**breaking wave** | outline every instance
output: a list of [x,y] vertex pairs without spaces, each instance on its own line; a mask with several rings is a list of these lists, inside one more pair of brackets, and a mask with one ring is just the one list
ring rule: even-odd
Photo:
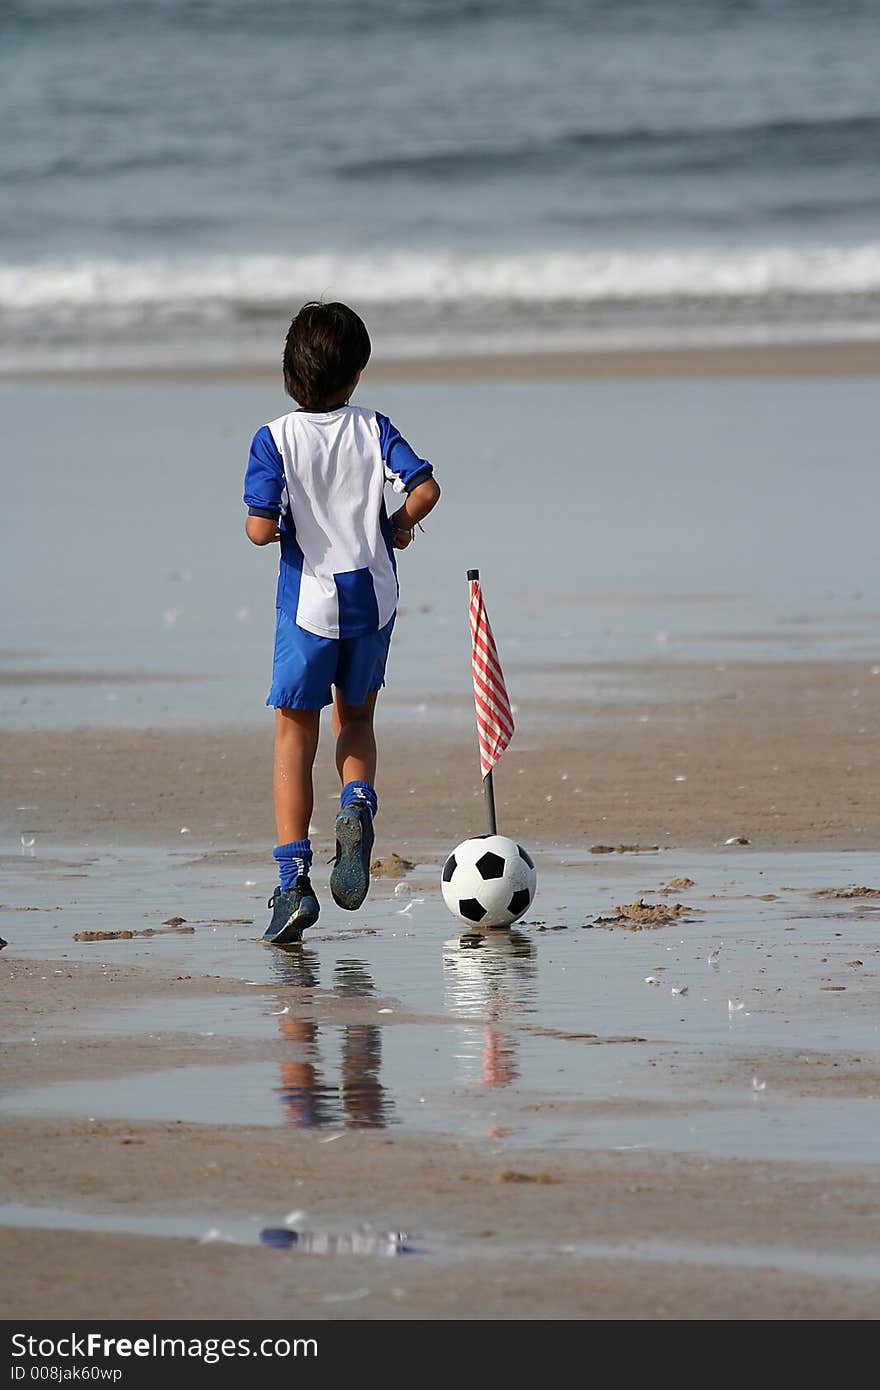
[[0,266],[0,320],[7,329],[68,325],[152,321],[246,319],[288,311],[306,298],[342,298],[367,308],[481,309],[577,308],[621,304],[648,306],[752,302],[874,295],[880,292],[880,242],[853,245],[782,246],[746,249],[679,249],[640,251],[554,251],[489,256],[452,253],[388,252],[371,256],[317,255],[302,256],[252,255],[132,260],[110,259],[49,260]]

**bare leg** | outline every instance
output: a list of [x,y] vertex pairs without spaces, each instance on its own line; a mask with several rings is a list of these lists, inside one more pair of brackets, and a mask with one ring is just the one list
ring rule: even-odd
[[282,845],[308,837],[314,799],[312,770],[318,746],[320,710],[276,709],[274,756],[274,798],[277,844]]
[[336,737],[336,764],[342,786],[351,781],[362,781],[374,786],[377,761],[377,752],[373,726],[374,712],[378,691],[371,692],[362,706],[351,706],[345,700],[340,691],[336,689],[333,708],[333,726]]

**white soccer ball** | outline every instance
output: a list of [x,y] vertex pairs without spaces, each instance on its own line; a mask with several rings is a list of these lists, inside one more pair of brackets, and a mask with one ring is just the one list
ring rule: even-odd
[[528,852],[513,839],[498,834],[475,837],[464,841],[448,857],[442,870],[441,885],[444,901],[451,912],[472,927],[479,929],[507,927],[523,916],[533,902],[536,886],[536,869]]

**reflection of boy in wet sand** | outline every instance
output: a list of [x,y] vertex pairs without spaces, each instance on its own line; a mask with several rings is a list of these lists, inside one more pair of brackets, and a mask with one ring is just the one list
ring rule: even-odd
[[[312,770],[317,750],[321,708],[332,703],[342,807],[336,819],[336,860],[329,885],[337,905],[356,910],[366,898],[376,809],[374,707],[383,680],[399,594],[394,550],[408,547],[415,528],[440,498],[430,463],[418,457],[390,421],[378,412],[348,404],[372,351],[366,326],[345,304],[304,304],[289,328],[284,351],[284,384],[299,408],[262,427],[253,438],[245,482],[248,538],[259,546],[281,541],[273,680],[267,703],[275,708],[274,797],[280,882],[269,903],[273,914],[264,938],[279,945],[299,940],[319,916],[319,905],[309,879],[312,856],[309,829],[313,806]],[[384,490],[387,482],[406,499],[389,519],[385,508]]]
[[[289,1012],[291,1004],[279,998],[279,1030],[284,1041],[297,1045],[298,1059],[281,1062],[278,1092],[289,1122],[298,1127],[320,1127],[333,1122],[332,1106],[328,1105],[328,1089],[324,1084],[317,1065],[320,1059],[317,1043],[318,1027],[312,1020],[298,1018]],[[280,958],[283,963],[277,971],[283,983],[301,989],[313,990],[318,982],[317,969],[318,959],[316,953],[304,949]]]
[[318,1037],[318,1025],[312,1021],[284,1016],[279,1021],[279,1030],[285,1041],[297,1044],[299,1050],[306,1052],[306,1060],[281,1062],[278,1092],[289,1123],[301,1128],[321,1127],[333,1123],[334,1115],[327,1088],[315,1063],[319,1060]]
[[[341,1091],[343,1104],[351,1127],[380,1127],[388,1122],[388,1106],[385,1091],[379,1079],[382,1051],[381,1029],[374,1024],[361,1023],[345,1025],[341,1071]],[[338,994],[349,997],[363,997],[373,994],[373,981],[365,965],[356,961],[340,961],[336,968]]]
[[[381,1029],[375,1024],[346,1024],[344,1030],[340,1087],[327,1085],[320,1070],[319,1027],[316,1022],[287,1013],[279,1016],[279,1029],[284,1040],[295,1044],[305,1058],[281,1062],[278,1092],[289,1122],[297,1127],[322,1127],[339,1123],[338,1102],[340,1094],[348,1128],[382,1127],[389,1122],[389,1103],[379,1077],[381,1066]],[[373,983],[365,967],[359,962],[340,962],[337,968],[337,992],[342,995],[362,995],[372,993]],[[317,983],[317,958],[313,952],[302,951],[302,955],[309,959],[296,962],[293,971],[284,970],[285,982],[312,989]]]

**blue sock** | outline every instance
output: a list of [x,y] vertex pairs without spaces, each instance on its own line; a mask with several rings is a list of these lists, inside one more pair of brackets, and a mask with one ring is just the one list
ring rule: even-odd
[[342,788],[340,800],[341,809],[345,809],[353,803],[359,801],[367,805],[373,817],[377,814],[377,795],[372,785],[363,781],[350,781]]
[[282,891],[286,891],[295,886],[296,879],[301,875],[308,875],[312,862],[312,851],[310,840],[307,838],[274,847],[273,856],[279,866]]

